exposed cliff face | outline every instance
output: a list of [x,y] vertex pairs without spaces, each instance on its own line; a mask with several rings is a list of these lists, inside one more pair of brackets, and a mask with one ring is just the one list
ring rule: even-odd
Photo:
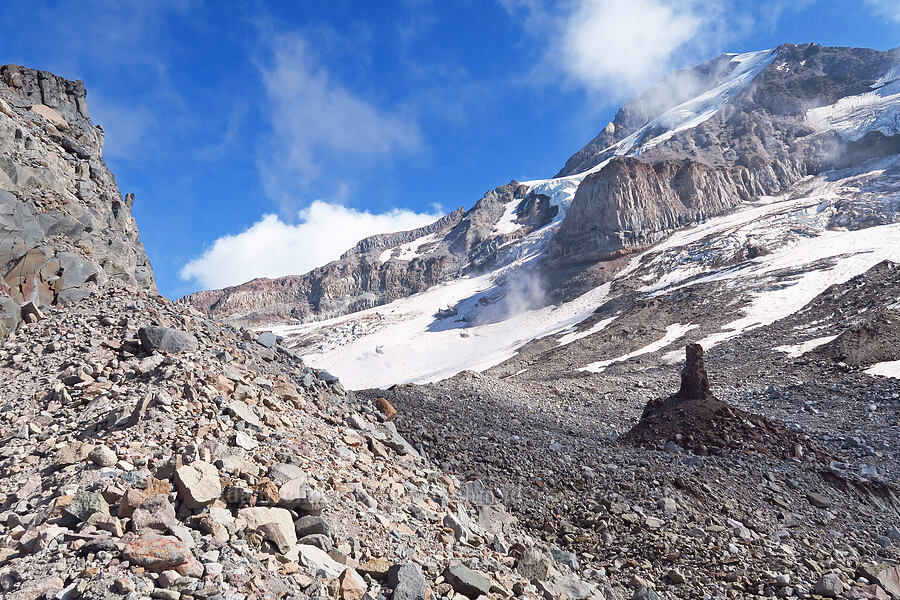
[[[524,184],[512,183],[489,192],[467,212],[456,211],[428,228],[365,239],[340,260],[302,276],[256,281],[222,291],[193,294],[184,300],[208,313],[251,325],[331,317],[383,304],[467,274],[490,272],[525,257],[548,261],[549,270],[564,277],[596,262],[611,259],[658,242],[675,231],[739,207],[742,203],[789,189],[806,177],[900,153],[900,108],[890,104],[900,85],[900,51],[881,52],[867,49],[829,48],[806,44],[736,55],[726,55],[671,75],[646,92],[631,99],[591,142],[570,158],[555,179]],[[891,220],[877,210],[870,215],[872,223]],[[566,295],[583,288],[579,285],[561,288]]]
[[0,339],[18,322],[17,306],[30,301],[39,306],[76,301],[94,292],[109,278],[120,280],[135,289],[155,289],[154,277],[131,214],[133,195],[123,198],[102,157],[103,130],[91,122],[83,83],[70,81],[42,71],[10,65],[0,67],[0,298],[3,316],[0,320]]
[[646,246],[662,239],[669,231],[723,212],[750,198],[753,192],[764,193],[765,189],[756,185],[749,171],[742,167],[733,168],[713,167],[690,161],[665,161],[647,163],[635,158],[623,157],[616,159],[606,168],[587,177],[579,187],[569,212],[562,226],[551,242],[549,252],[550,258],[575,263],[602,259],[625,248]]
[[[733,86],[733,95],[725,97],[715,114],[692,127],[670,131],[661,126],[686,108],[675,101],[700,85],[716,89],[716,78],[736,78],[729,70],[729,55],[677,74],[628,103],[606,129],[568,161],[561,174],[568,175],[575,170],[600,168],[582,181],[572,207],[549,248],[550,259],[566,265],[612,258],[629,249],[657,242],[673,230],[719,214],[754,196],[775,194],[791,186],[804,177],[897,153],[900,136],[873,132],[861,140],[846,139],[832,131],[816,131],[807,121],[807,110],[871,90],[888,71],[900,61],[900,53],[847,48],[825,48],[815,45],[786,45],[774,50],[751,80]],[[649,101],[664,96],[666,86],[672,89],[670,108]],[[659,117],[650,111],[664,108],[677,114]],[[621,159],[623,151],[633,157]]]

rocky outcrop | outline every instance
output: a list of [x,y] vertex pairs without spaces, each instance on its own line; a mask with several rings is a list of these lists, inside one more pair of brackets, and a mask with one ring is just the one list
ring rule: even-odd
[[655,399],[648,402],[638,423],[622,437],[622,441],[635,445],[660,449],[687,449],[699,455],[730,453],[735,454],[755,454],[787,459],[808,456],[824,462],[829,457],[816,443],[764,417],[735,408],[716,398],[710,391],[709,379],[705,366],[703,347],[693,343],[686,346],[686,359],[681,374],[681,385],[678,392],[664,399]]
[[466,211],[461,207],[431,224],[416,229],[400,232],[374,235],[363,239],[353,248],[342,255],[341,258],[346,258],[352,255],[371,253],[395,247],[454,226],[462,219]]
[[579,187],[565,220],[551,242],[548,253],[551,259],[579,263],[603,259],[626,248],[645,246],[657,242],[674,229],[723,212],[752,197],[753,193],[765,193],[765,187],[757,187],[749,171],[742,167],[731,168],[713,167],[690,161],[668,161],[651,164],[636,158],[622,157],[614,160],[602,170],[587,177]]
[[[713,83],[730,69],[728,55],[671,76],[651,90],[629,102],[606,129],[570,159],[559,175],[569,175],[609,161],[605,167],[583,179],[568,215],[550,247],[550,259],[566,265],[602,260],[658,241],[675,229],[721,213],[754,196],[781,192],[804,177],[898,152],[900,141],[876,132],[859,141],[846,140],[832,132],[815,132],[806,123],[806,110],[869,90],[875,81],[900,61],[900,53],[847,48],[826,48],[810,44],[780,46],[771,62],[713,116],[698,125],[669,135],[645,147],[641,145],[663,132],[647,127],[653,118]],[[619,144],[629,135],[637,136],[629,153],[637,156],[622,159]]]
[[75,302],[94,292],[108,279],[118,279],[133,289],[155,290],[154,277],[131,214],[133,194],[123,198],[102,157],[103,130],[91,122],[83,83],[69,81],[46,72],[8,65],[0,67],[0,296],[13,300],[0,303],[0,338],[16,324],[15,306],[30,302],[38,306]]

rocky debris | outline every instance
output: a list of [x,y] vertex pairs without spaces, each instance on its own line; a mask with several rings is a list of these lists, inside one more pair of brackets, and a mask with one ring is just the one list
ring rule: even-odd
[[731,407],[712,396],[704,363],[703,350],[697,343],[686,346],[686,362],[682,371],[680,392],[665,399],[650,400],[640,420],[622,439],[629,443],[663,449],[668,444],[690,450],[699,456],[725,452],[754,453],[782,458],[805,458],[825,461],[829,457],[817,444],[763,417]]
[[[463,486],[425,462],[372,402],[347,393],[337,380],[307,367],[291,353],[266,354],[266,346],[248,342],[246,332],[211,321],[188,308],[110,280],[96,295],[66,306],[42,308],[42,319],[24,324],[0,346],[0,397],[19,400],[0,404],[0,587],[11,598],[36,598],[47,591],[91,597],[113,594],[133,597],[176,598],[248,597],[261,591],[281,597],[328,595],[344,600],[361,600],[366,597],[425,598],[440,584],[451,595],[453,588],[443,575],[449,565],[463,565],[507,590],[521,580],[508,553],[512,543],[535,544],[500,516],[504,508],[488,488],[476,484]],[[173,330],[194,339],[190,352],[145,342],[139,332],[155,327],[167,328],[156,340],[170,339]],[[444,517],[456,519],[466,541],[448,538]],[[459,568],[461,580],[487,590],[482,580]],[[498,542],[484,527],[502,532]]]

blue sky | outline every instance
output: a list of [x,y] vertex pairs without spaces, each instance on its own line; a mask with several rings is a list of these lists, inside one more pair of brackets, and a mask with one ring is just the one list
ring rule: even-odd
[[610,120],[626,97],[672,68],[687,66],[722,53],[764,49],[786,42],[889,48],[900,45],[900,0],[813,0],[745,2],[722,0],[532,0],[235,2],[194,0],[95,0],[65,1],[5,0],[0,6],[4,34],[0,40],[0,62],[23,64],[86,82],[92,117],[106,130],[106,158],[123,191],[136,193],[135,215],[163,294],[173,298],[194,290],[239,282],[261,275],[297,274],[333,258],[363,235],[417,226],[459,206],[470,207],[484,192],[508,181],[548,177]]

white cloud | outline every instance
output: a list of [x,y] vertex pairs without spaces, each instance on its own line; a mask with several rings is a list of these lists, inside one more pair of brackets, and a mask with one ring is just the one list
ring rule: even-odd
[[876,14],[900,23],[900,0],[865,0],[865,4],[870,10]]
[[430,223],[443,216],[437,206],[434,213],[418,213],[403,209],[393,209],[385,213],[376,214],[318,200],[299,212],[297,225],[287,224],[276,215],[268,214],[242,233],[221,237],[205,252],[182,267],[179,274],[183,280],[195,282],[205,289],[215,289],[239,284],[260,277],[276,277],[293,274],[301,274],[335,259],[362,239],[371,235],[413,229]]
[[648,76],[656,76],[663,70],[668,70],[672,58],[689,43],[694,42],[708,20],[694,3],[665,0],[585,0],[569,15],[564,27],[562,50],[563,65],[568,76],[589,88],[596,89],[625,86],[632,89],[647,82]]
[[546,50],[534,78],[546,84],[548,70],[595,95],[601,95],[610,103],[615,103],[637,90],[650,84],[673,69],[691,65],[721,50],[720,46],[748,27],[748,17],[732,10],[732,0],[617,0],[499,0],[512,19],[519,23],[526,33],[541,40]]
[[395,112],[380,110],[372,103],[356,95],[333,76],[300,36],[275,33],[271,63],[261,66],[261,73],[268,102],[268,117],[273,129],[273,135],[264,153],[260,165],[264,183],[271,195],[276,197],[296,194],[298,187],[321,175],[327,165],[329,172],[336,168],[348,173],[360,161],[369,161],[414,149],[419,145],[420,134],[417,124],[407,116]]

